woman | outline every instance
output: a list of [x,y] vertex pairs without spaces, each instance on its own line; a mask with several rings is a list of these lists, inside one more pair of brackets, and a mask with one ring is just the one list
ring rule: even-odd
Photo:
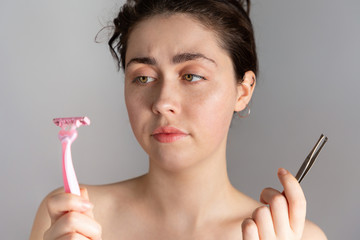
[[81,197],[64,193],[62,189],[54,191],[41,204],[34,223],[31,239],[228,239],[327,239],[322,231],[314,224],[305,220],[306,202],[301,188],[296,179],[285,169],[279,169],[278,176],[284,188],[284,194],[274,189],[265,188],[260,197],[261,203],[246,196],[233,187],[228,178],[226,167],[226,143],[230,124],[234,113],[246,110],[256,84],[257,60],[252,26],[248,14],[250,3],[232,0],[128,0],[114,21],[115,31],[109,43],[113,54],[125,72],[125,100],[131,125],[136,138],[149,157],[149,170],[147,174],[127,181],[103,186],[84,186]]

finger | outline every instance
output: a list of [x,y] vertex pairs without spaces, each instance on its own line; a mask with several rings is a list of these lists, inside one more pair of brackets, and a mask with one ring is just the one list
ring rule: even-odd
[[287,200],[283,194],[276,190],[272,188],[267,188],[263,190],[261,194],[260,201],[264,203],[264,204],[268,204],[271,213],[273,224],[275,230],[276,236],[286,236],[286,234],[290,231],[290,227],[288,209],[288,205]]
[[243,240],[257,240],[261,239],[259,237],[258,228],[256,224],[253,219],[249,218],[248,218],[244,220],[242,224],[242,234]]
[[78,196],[73,194],[65,193],[59,193],[48,198],[47,201],[47,206],[49,214],[51,219],[51,223],[52,223],[56,222],[58,218],[59,218],[66,213],[70,211],[73,211],[84,212],[88,210],[93,208],[93,205],[86,199],[80,196]]
[[[80,191],[82,197],[89,201],[90,201],[89,198],[88,192],[87,188],[81,188]],[[89,209],[83,212],[85,214],[92,218],[94,218],[93,209],[94,208],[89,208]]]
[[260,240],[261,239],[275,239],[276,236],[274,228],[272,216],[270,210],[267,206],[263,206],[258,208],[253,212],[253,213],[252,217],[257,226],[258,231]]
[[77,212],[68,212],[59,218],[50,228],[47,235],[52,237],[51,239],[57,239],[58,237],[62,237],[68,235],[72,233],[77,233],[86,237],[90,239],[101,239],[101,227],[95,220],[84,214]]
[[81,188],[80,190],[81,196],[87,200],[89,200],[89,197],[87,188]]
[[58,240],[76,240],[74,239],[79,240],[88,240],[90,239],[78,233],[70,233],[65,235],[64,235],[59,238],[55,239]]
[[287,200],[289,208],[289,215],[290,225],[292,229],[296,233],[301,234],[303,231],[305,222],[306,212],[306,200],[302,189],[295,177],[286,170],[281,167],[278,172],[278,176],[280,181],[284,188],[284,194]]

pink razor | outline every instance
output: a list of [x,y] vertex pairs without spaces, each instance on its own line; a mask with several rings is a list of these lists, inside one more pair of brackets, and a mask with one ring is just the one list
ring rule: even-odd
[[58,135],[58,136],[62,144],[62,161],[63,177],[65,192],[75,194],[80,196],[80,190],[79,186],[73,165],[72,161],[71,152],[71,144],[74,142],[78,135],[76,128],[77,128],[83,125],[90,125],[90,120],[86,117],[72,117],[68,118],[56,118],[52,120],[57,126],[62,127]]

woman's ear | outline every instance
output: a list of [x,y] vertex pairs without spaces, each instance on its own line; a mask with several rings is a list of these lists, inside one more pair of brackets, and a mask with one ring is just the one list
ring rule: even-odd
[[237,112],[241,111],[246,108],[250,101],[256,84],[256,77],[253,71],[248,71],[244,74],[242,83],[241,84],[237,84],[237,99],[234,111]]

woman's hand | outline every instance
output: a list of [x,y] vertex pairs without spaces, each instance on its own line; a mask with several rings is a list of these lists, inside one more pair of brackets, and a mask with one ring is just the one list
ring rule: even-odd
[[58,193],[48,198],[47,205],[48,210],[51,220],[51,226],[44,234],[44,240],[48,240],[83,239],[101,240],[101,226],[94,220],[94,216],[92,211],[93,205],[89,201],[88,194],[86,189],[81,189],[81,196],[67,193]]
[[265,188],[261,194],[260,201],[270,206],[263,206],[256,209],[253,213],[251,218],[245,219],[242,225],[243,240],[276,239],[291,240],[301,240],[305,224],[306,208],[306,202],[304,194],[301,187],[295,177],[293,176],[286,170],[281,168],[278,172],[279,179],[284,188],[284,192],[283,193],[271,188]]

